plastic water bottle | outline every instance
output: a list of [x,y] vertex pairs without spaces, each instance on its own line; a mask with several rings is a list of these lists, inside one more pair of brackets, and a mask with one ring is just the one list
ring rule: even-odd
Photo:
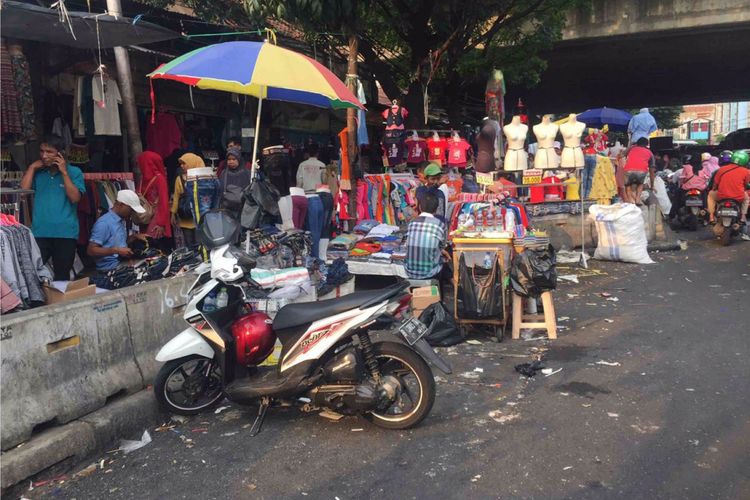
[[493,264],[493,259],[491,254],[492,253],[488,251],[485,253],[483,265],[485,269],[491,269]]
[[203,307],[203,312],[212,312],[216,310],[216,300],[214,292],[210,292],[204,300]]
[[218,309],[222,309],[226,307],[227,307],[229,298],[228,295],[226,288],[222,288],[219,293],[216,300],[216,308]]

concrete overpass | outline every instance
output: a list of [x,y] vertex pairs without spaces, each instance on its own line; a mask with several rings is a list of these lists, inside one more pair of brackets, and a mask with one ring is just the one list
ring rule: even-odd
[[560,113],[602,106],[629,108],[633,107],[750,100],[750,0],[593,0],[591,7],[570,12],[562,39],[545,56],[549,64],[539,85],[533,89],[510,88],[508,103],[515,103],[518,97],[523,97],[533,113]]

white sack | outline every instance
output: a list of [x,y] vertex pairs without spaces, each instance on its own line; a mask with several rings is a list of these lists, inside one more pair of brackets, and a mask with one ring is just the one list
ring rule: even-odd
[[595,259],[646,264],[653,263],[648,254],[645,227],[641,210],[636,205],[628,203],[620,203],[611,205],[592,205],[589,210],[590,216],[594,221],[598,236],[598,245],[594,255]]

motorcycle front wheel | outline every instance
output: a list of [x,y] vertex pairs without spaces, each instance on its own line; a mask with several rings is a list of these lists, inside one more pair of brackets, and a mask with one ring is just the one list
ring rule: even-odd
[[374,424],[384,428],[393,429],[406,429],[414,426],[421,422],[429,413],[434,403],[436,390],[434,377],[428,364],[415,351],[403,344],[391,342],[381,342],[373,344],[373,350],[379,366],[381,377],[394,377],[398,380],[400,387],[399,393],[394,402],[386,409],[369,413],[364,416]]
[[158,373],[154,385],[154,393],[161,406],[170,412],[182,415],[195,415],[218,404],[223,398],[222,379],[219,367],[211,360],[200,356],[194,355],[167,362]]

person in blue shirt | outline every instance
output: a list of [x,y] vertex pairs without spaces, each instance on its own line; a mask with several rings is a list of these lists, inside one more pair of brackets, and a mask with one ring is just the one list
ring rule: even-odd
[[77,205],[85,191],[84,177],[80,169],[68,164],[65,159],[64,143],[61,137],[56,135],[48,135],[42,141],[40,147],[40,158],[28,167],[21,181],[21,189],[31,189],[35,191],[33,207],[31,231],[35,238],[44,262],[52,258],[54,269],[54,279],[64,281],[70,280],[70,273],[73,266],[79,230],[77,211]]
[[644,138],[648,139],[653,132],[657,130],[657,124],[655,118],[650,113],[648,108],[642,108],[639,113],[633,116],[628,124],[629,144],[631,145],[635,145],[640,138]]
[[116,201],[111,209],[99,218],[93,226],[87,249],[88,255],[94,258],[98,273],[105,273],[119,266],[121,258],[127,258],[133,256],[133,252],[127,244],[135,238],[144,238],[140,235],[134,235],[128,238],[127,233],[126,221],[132,216],[133,212],[144,214],[145,210],[141,205],[138,195],[133,190],[120,190],[117,194]]

